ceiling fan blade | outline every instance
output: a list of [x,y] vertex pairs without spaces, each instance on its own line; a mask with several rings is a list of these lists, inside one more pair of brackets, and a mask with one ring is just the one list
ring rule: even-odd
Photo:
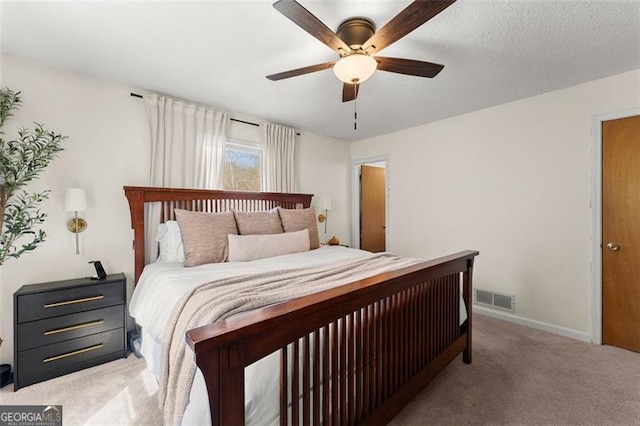
[[294,0],[280,0],[273,4],[273,7],[304,30],[338,53],[349,53],[352,49],[343,41],[330,29],[316,17],[300,4]]
[[359,93],[360,85],[356,83],[357,84],[353,84],[345,83],[343,85],[342,97],[342,101],[344,102],[348,102],[356,99]]
[[305,67],[287,71],[279,73],[266,76],[267,79],[274,81],[280,80],[293,77],[315,72],[320,71],[331,68],[335,64],[335,60],[331,62],[328,62]]
[[398,58],[382,57],[376,56],[375,58],[378,63],[377,69],[390,72],[408,75],[431,78],[435,77],[445,66],[429,62]]
[[373,52],[380,51],[408,34],[432,18],[455,2],[455,0],[416,0],[403,10],[364,43],[365,50],[371,48]]

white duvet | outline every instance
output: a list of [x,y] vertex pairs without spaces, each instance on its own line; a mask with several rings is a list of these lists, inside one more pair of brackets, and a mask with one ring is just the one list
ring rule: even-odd
[[[289,268],[317,266],[338,261],[358,258],[371,253],[365,251],[338,246],[323,246],[315,250],[247,262],[230,262],[186,268],[180,263],[155,263],[146,266],[134,291],[129,307],[130,314],[142,330],[142,351],[149,369],[159,378],[160,354],[163,333],[175,304],[188,292],[196,287],[219,279]],[[245,382],[246,424],[278,424],[278,375],[273,373],[277,370],[278,354],[272,354],[245,369]],[[203,376],[198,369],[190,396],[190,402],[184,417],[183,424],[210,424],[208,400]],[[460,324],[466,320],[466,309],[460,309]]]
[[365,256],[370,253],[365,251],[338,246],[322,246],[315,250],[246,262],[229,262],[186,268],[180,263],[157,263],[146,265],[132,296],[129,308],[131,316],[135,318],[137,324],[144,328],[145,332],[155,338],[161,337],[175,303],[185,294],[199,285],[211,282],[219,279],[284,269],[313,266]]

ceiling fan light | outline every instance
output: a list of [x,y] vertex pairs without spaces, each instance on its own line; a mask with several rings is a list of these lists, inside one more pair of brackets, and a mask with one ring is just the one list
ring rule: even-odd
[[337,78],[346,83],[351,84],[355,82],[361,83],[369,78],[373,74],[377,67],[378,63],[373,57],[359,53],[355,53],[342,58],[334,65],[333,70]]

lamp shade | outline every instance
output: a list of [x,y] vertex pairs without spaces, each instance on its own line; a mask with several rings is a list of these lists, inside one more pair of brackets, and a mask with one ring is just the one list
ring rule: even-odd
[[331,210],[332,207],[331,200],[330,198],[324,198],[322,201],[322,205],[321,210]]
[[378,63],[373,57],[360,53],[353,53],[338,60],[333,68],[334,74],[343,82],[351,84],[355,82],[361,83],[367,79],[373,74],[377,67]]
[[87,207],[85,190],[80,188],[70,188],[66,190],[64,202],[64,211],[70,212],[79,211],[84,211]]

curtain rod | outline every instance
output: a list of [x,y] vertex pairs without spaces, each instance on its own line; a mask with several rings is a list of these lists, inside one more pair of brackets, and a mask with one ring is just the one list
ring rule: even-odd
[[[228,118],[232,121],[233,121],[253,126],[260,127],[260,124],[247,121],[234,118]],[[144,98],[143,95],[131,92],[129,96],[134,97],[142,99]],[[296,135],[300,136],[300,133],[296,131]]]

